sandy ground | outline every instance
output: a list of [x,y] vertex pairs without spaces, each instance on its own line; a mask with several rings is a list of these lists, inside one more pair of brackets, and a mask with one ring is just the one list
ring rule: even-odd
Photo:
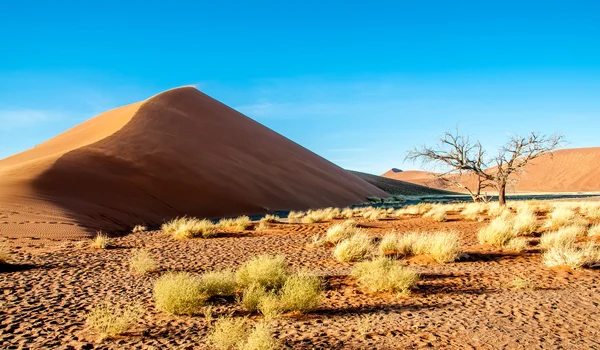
[[[3,266],[0,275],[0,348],[123,349],[204,349],[208,325],[203,317],[172,317],[156,311],[152,301],[152,284],[166,270],[182,270],[200,274],[205,271],[238,266],[251,256],[267,253],[284,253],[293,269],[310,269],[324,276],[327,286],[320,307],[314,312],[303,316],[285,315],[273,322],[274,332],[286,349],[402,349],[425,348],[448,349],[579,349],[600,348],[598,270],[576,271],[549,269],[542,266],[539,252],[534,246],[520,254],[503,252],[478,245],[475,235],[481,223],[459,221],[452,215],[449,222],[437,223],[420,217],[366,223],[368,233],[377,236],[393,228],[401,232],[444,229],[459,231],[467,256],[457,262],[441,265],[419,258],[406,262],[422,274],[422,280],[411,296],[403,297],[383,293],[373,294],[361,292],[349,274],[352,265],[337,262],[332,258],[331,248],[310,246],[311,235],[324,232],[333,223],[313,224],[276,224],[266,231],[237,233],[211,239],[175,240],[159,231],[132,234],[115,239],[116,249],[94,250],[88,248],[89,241],[58,241],[34,239],[9,239],[8,243],[13,254],[12,265]],[[141,301],[147,311],[134,330],[125,336],[99,343],[85,327],[86,314],[94,304],[107,298],[116,303]],[[148,247],[161,267],[161,272],[136,277],[128,270],[127,263],[133,248]],[[214,301],[216,315],[232,312],[240,316],[247,314],[231,300]],[[510,283],[518,276],[527,276],[534,282],[535,290],[514,290]]]

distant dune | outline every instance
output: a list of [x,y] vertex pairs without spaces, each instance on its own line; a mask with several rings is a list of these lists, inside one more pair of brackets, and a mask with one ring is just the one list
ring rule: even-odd
[[[545,155],[533,161],[524,168],[524,172],[512,188],[512,192],[600,192],[600,147],[589,148],[563,149]],[[397,172],[390,170],[381,176],[436,188],[445,188],[441,182],[435,180],[435,174],[423,171],[409,171]],[[454,190],[458,188],[447,188]]]
[[386,197],[387,193],[232,109],[191,87],[183,87],[164,92],[144,101],[111,110],[81,124],[36,147],[0,161],[0,231],[3,235],[69,238],[89,235],[98,230],[113,231],[126,230],[136,224],[161,224],[164,220],[183,215],[214,217],[264,213],[275,210],[348,205],[365,201],[368,196]]
[[441,190],[436,188],[428,187],[413,183],[375,175],[354,171],[350,172],[392,195],[408,195],[406,196],[415,195],[417,196],[422,195],[437,195],[452,194],[452,192]]

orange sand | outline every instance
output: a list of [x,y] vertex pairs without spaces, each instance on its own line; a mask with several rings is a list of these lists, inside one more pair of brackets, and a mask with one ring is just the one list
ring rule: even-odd
[[65,238],[87,236],[99,230],[112,231],[126,230],[137,224],[161,224],[164,220],[183,215],[215,217],[265,213],[274,210],[347,205],[365,201],[368,196],[387,197],[386,193],[260,124],[191,87],[183,87],[164,92],[144,101],[111,110],[81,124],[36,147],[0,161],[0,231],[1,235]]

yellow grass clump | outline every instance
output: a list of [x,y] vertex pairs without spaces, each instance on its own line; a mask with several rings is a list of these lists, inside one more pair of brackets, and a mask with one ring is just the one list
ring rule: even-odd
[[291,211],[288,213],[288,217],[287,217],[289,222],[300,222],[300,221],[306,214],[305,212],[301,211]]
[[513,226],[516,235],[530,235],[534,233],[538,229],[539,225],[537,221],[537,217],[533,210],[526,206],[519,209],[517,213],[518,214],[514,217]]
[[588,236],[600,236],[600,224],[597,224],[590,226],[588,230]]
[[221,271],[213,271],[204,273],[200,278],[201,292],[209,297],[218,296],[230,296],[234,295],[237,286],[236,277],[236,273],[232,270],[226,269]]
[[270,214],[268,214],[259,220],[262,224],[262,222],[271,223],[276,223],[280,221],[281,219],[279,216]]
[[87,324],[94,333],[98,334],[101,340],[123,334],[130,330],[137,322],[143,313],[143,310],[140,304],[136,304],[124,306],[115,305],[107,301],[106,302],[96,305],[87,316]]
[[229,316],[217,319],[208,336],[208,343],[213,347],[219,350],[276,350],[281,347],[274,338],[270,327],[267,322],[258,322],[252,328],[246,318],[242,318],[236,319]]
[[162,225],[162,230],[173,235],[172,236],[177,239],[185,239],[201,237],[206,238],[214,237],[217,233],[217,226],[210,221],[205,219],[202,220],[195,218],[180,217],[172,220]]
[[428,217],[434,220],[434,221],[443,222],[447,220],[447,208],[443,206],[436,206],[422,216],[424,217]]
[[202,281],[186,272],[170,272],[160,277],[155,283],[153,288],[154,298],[157,309],[175,315],[194,315],[200,311],[207,297],[202,291]]
[[248,337],[249,331],[249,327],[247,319],[245,318],[221,317],[216,320],[208,336],[208,343],[217,349],[221,350],[242,349]]
[[515,237],[517,238],[513,238],[506,243],[503,247],[503,249],[508,250],[519,252],[523,251],[527,248],[529,244],[527,239],[523,237]]
[[98,232],[95,238],[90,245],[92,248],[97,249],[106,249],[110,248],[111,244],[111,241],[109,237],[105,234],[101,232]]
[[129,264],[131,270],[140,275],[156,271],[158,268],[157,264],[148,250],[138,249],[134,251],[132,256],[130,257]]
[[498,217],[492,220],[491,220],[489,224],[481,229],[478,233],[478,239],[481,244],[488,244],[497,247],[502,247],[506,245],[510,240],[516,237],[513,225],[513,220],[510,218]]
[[251,259],[242,266],[236,273],[237,282],[241,288],[245,288],[255,284],[257,284],[268,289],[279,289],[285,282],[289,275],[287,263],[285,261],[285,257],[280,255],[276,256],[265,255],[261,255]]
[[345,239],[352,237],[353,235],[361,232],[356,225],[356,221],[352,220],[347,220],[341,223],[332,225],[327,231],[325,236],[325,240],[330,243],[335,244]]
[[406,257],[416,255],[426,255],[440,263],[445,263],[454,261],[461,256],[460,241],[458,237],[455,233],[447,232],[423,233],[412,233],[400,235],[394,232],[385,235],[380,242],[379,247],[380,255],[389,256]]
[[261,300],[267,296],[271,292],[267,292],[265,288],[260,285],[255,283],[249,286],[243,290],[242,297],[240,301],[242,305],[247,311],[252,312],[257,311]]
[[224,229],[231,229],[241,231],[248,229],[251,225],[251,219],[247,216],[240,216],[235,218],[221,219],[216,225],[216,227]]
[[148,228],[144,225],[137,225],[132,229],[132,233],[139,233],[147,231]]
[[484,213],[486,212],[487,208],[485,204],[486,203],[468,203],[460,213],[460,215],[464,216],[467,220],[476,221],[482,221]]
[[585,203],[582,203],[580,209],[581,214],[587,218],[590,219],[600,219],[600,202],[589,202]]
[[569,226],[563,227],[555,231],[545,233],[541,236],[540,241],[540,247],[544,249],[569,247],[574,245],[578,237],[585,235],[585,228],[582,226],[571,225],[573,226]]
[[357,278],[359,284],[362,288],[372,292],[389,291],[399,293],[408,293],[413,286],[419,281],[419,275],[411,269],[402,266],[397,262],[383,257],[379,257],[373,260],[358,263],[352,271],[352,276]]
[[9,251],[8,246],[6,243],[2,243],[1,245],[0,243],[0,264],[4,264],[8,263],[9,259],[10,259],[10,255]]
[[566,206],[557,206],[549,215],[545,226],[549,228],[557,229],[564,226],[568,226],[573,224],[584,225],[588,223],[584,220],[586,219],[578,218],[574,210]]
[[369,236],[361,232],[355,234],[351,237],[340,242],[335,248],[333,254],[336,259],[341,262],[351,262],[365,259],[369,255],[370,255],[373,249],[373,244]]
[[583,267],[597,267],[600,263],[600,247],[595,246],[590,242],[587,246],[580,248],[573,246],[575,245],[567,246],[558,246],[552,247],[544,252],[542,255],[542,260],[543,264],[549,267],[560,266],[568,266],[574,269],[577,269]]
[[300,312],[304,313],[314,310],[318,305],[322,290],[322,283],[320,278],[316,276],[304,273],[298,275],[292,276],[287,279],[280,292],[280,301],[282,309],[286,311]]
[[271,293],[267,293],[259,300],[258,307],[258,311],[263,315],[265,319],[270,320],[274,319],[280,316],[284,312],[279,298],[277,294]]
[[267,322],[258,322],[250,332],[242,349],[243,350],[276,350],[280,348],[280,346],[276,339],[273,337],[271,328]]

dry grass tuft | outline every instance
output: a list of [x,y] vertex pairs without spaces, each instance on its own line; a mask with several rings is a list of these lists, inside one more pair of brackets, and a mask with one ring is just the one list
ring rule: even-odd
[[560,246],[552,247],[544,252],[542,255],[542,260],[543,264],[549,267],[560,266],[568,266],[574,269],[577,269],[583,267],[597,267],[600,263],[600,247],[595,246],[591,243],[582,248],[580,248],[573,246]]
[[267,293],[259,300],[258,307],[258,311],[263,315],[265,319],[270,320],[277,318],[281,315],[284,311],[281,304],[280,298],[276,294],[272,293]]
[[0,264],[7,264],[10,259],[10,253],[8,247],[9,246],[5,243],[1,243],[3,244],[0,244]]
[[213,327],[209,333],[207,339],[209,344],[213,346],[214,348],[222,350],[242,349],[249,335],[249,327],[247,319],[245,318],[219,317],[214,323]]
[[157,271],[158,267],[155,261],[149,251],[140,249],[134,251],[129,261],[129,265],[131,270],[140,275],[145,274],[151,272]]
[[191,218],[183,217],[174,219],[162,225],[162,230],[173,235],[172,236],[177,239],[185,239],[201,237],[206,238],[214,237],[217,233],[217,226],[210,221],[205,219],[201,220],[196,218]]
[[336,259],[341,262],[350,262],[363,260],[369,255],[370,255],[374,247],[370,237],[362,232],[361,233],[357,233],[351,237],[340,242],[335,248],[333,254]]
[[478,234],[479,243],[492,245],[492,246],[501,248],[505,246],[510,240],[516,237],[513,225],[513,220],[509,218],[503,217],[498,217],[492,220],[491,220],[489,224],[481,229]]
[[587,233],[589,237],[590,236],[600,236],[600,224],[597,224],[593,225],[589,228]]
[[279,349],[279,344],[273,337],[271,329],[267,322],[258,322],[251,328],[247,318],[242,318],[222,317],[217,319],[208,336],[208,343],[215,348],[221,350],[274,350]]
[[278,223],[281,219],[279,216],[270,214],[266,214],[264,217],[259,220],[259,222],[274,223]]
[[518,276],[512,281],[512,285],[513,289],[518,290],[531,290],[535,289],[533,281],[531,279],[524,276]]
[[279,256],[261,255],[251,259],[242,266],[237,272],[237,282],[241,288],[245,288],[255,284],[257,284],[268,289],[279,289],[285,282],[289,275],[287,263],[285,261],[285,257],[280,255]]
[[503,249],[512,251],[521,252],[528,248],[529,243],[527,239],[523,237],[515,237],[517,238],[513,238],[506,243],[503,247]]
[[356,221],[352,220],[347,220],[341,223],[332,225],[327,231],[325,238],[325,241],[330,242],[328,243],[336,244],[341,241],[349,238],[356,234],[361,232],[356,225]]
[[87,317],[87,324],[93,332],[99,335],[101,340],[123,334],[132,328],[143,314],[143,310],[140,304],[136,304],[127,306],[116,306],[107,301],[94,307]]
[[155,283],[153,290],[157,309],[175,315],[194,315],[200,311],[207,297],[202,292],[202,284],[201,280],[186,272],[170,272],[160,277]]
[[200,278],[201,284],[201,288],[202,293],[209,297],[218,296],[233,296],[237,287],[236,274],[233,270],[227,269],[220,271],[213,271],[204,273]]
[[299,274],[288,278],[281,290],[280,295],[281,308],[286,311],[302,312],[303,313],[314,310],[318,305],[322,290],[322,283],[320,278],[314,275],[306,274]]
[[241,231],[248,229],[251,225],[252,222],[248,216],[240,216],[236,218],[222,219],[216,224],[216,227],[224,229],[230,229]]
[[573,246],[578,237],[585,235],[585,228],[581,226],[567,226],[559,229],[555,231],[545,233],[541,236],[540,241],[540,247],[547,250],[553,248],[562,248],[569,247]]
[[258,284],[253,284],[243,290],[242,298],[241,298],[240,302],[245,309],[250,312],[258,311],[258,309],[260,302],[265,296],[269,294],[264,287]]
[[110,248],[111,244],[111,241],[109,237],[105,234],[101,232],[98,232],[97,235],[90,245],[92,248],[97,249],[106,249]]
[[413,286],[419,281],[419,275],[411,269],[402,266],[397,262],[384,257],[380,257],[373,260],[358,263],[352,271],[352,275],[357,279],[360,286],[365,289],[373,292],[388,291],[399,293],[408,293]]
[[147,226],[141,225],[137,225],[132,229],[132,233],[139,233],[146,232],[148,230]]
[[563,206],[557,206],[549,215],[545,226],[549,228],[556,229],[566,226],[572,225],[576,219],[576,214],[574,210],[570,208]]
[[454,261],[459,258],[461,254],[460,243],[458,236],[454,233],[447,232],[425,233],[413,233],[400,235],[393,232],[385,235],[382,239],[379,245],[379,251],[381,255],[401,257],[406,257],[416,255],[425,255],[429,256],[440,263],[445,263]]
[[527,207],[522,207],[514,218],[513,227],[516,235],[530,235],[534,233],[538,229],[539,225],[537,221],[537,217],[531,208]]
[[274,338],[272,334],[271,328],[267,322],[258,322],[250,332],[244,345],[241,350],[276,350],[280,348],[279,344]]
[[422,216],[424,217],[428,217],[438,222],[443,222],[447,220],[447,208],[444,206],[439,205],[434,207],[429,211]]
[[485,204],[486,203],[468,203],[460,213],[463,216],[468,220],[475,221],[482,221],[483,215],[486,212],[487,208]]

